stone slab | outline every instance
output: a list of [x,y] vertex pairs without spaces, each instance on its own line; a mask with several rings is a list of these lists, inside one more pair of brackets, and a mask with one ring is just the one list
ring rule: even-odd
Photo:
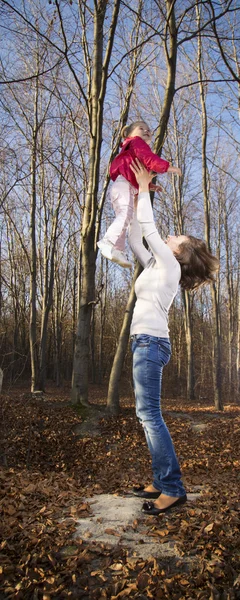
[[[146,559],[150,556],[159,557],[168,557],[172,556],[180,558],[177,549],[175,539],[168,539],[166,542],[162,536],[155,537],[151,536],[151,531],[152,525],[156,523],[156,517],[151,518],[143,514],[141,510],[143,502],[143,499],[130,495],[123,496],[107,494],[100,494],[84,500],[91,506],[92,514],[86,518],[79,519],[76,533],[76,537],[80,537],[83,539],[99,542],[113,546],[119,545],[125,548],[129,548],[129,554]],[[192,502],[200,496],[199,492],[188,494],[188,502]],[[162,519],[159,515],[159,529],[166,528]]]

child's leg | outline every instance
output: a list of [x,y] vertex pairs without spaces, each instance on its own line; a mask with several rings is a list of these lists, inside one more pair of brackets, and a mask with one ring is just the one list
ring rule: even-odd
[[125,251],[126,232],[129,224],[133,216],[134,196],[134,192],[131,185],[122,177],[121,180],[117,179],[115,183],[112,185],[110,193],[112,202],[116,217],[108,229],[104,237],[106,239],[113,244],[115,248],[121,251]]

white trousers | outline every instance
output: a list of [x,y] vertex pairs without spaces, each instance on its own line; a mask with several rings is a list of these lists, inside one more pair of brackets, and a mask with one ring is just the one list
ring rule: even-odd
[[106,232],[104,239],[106,239],[112,243],[117,250],[125,251],[126,235],[127,228],[133,217],[134,203],[134,197],[139,191],[131,185],[123,176],[118,176],[115,182],[111,185],[110,194],[111,201],[116,215],[115,219]]

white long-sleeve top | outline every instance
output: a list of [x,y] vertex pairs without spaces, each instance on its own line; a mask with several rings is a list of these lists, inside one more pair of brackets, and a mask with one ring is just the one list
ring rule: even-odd
[[[129,228],[129,241],[132,249],[136,257],[144,269],[136,281],[135,285],[136,301],[131,326],[130,334],[146,334],[158,337],[168,337],[169,333],[168,322],[168,315],[169,309],[177,292],[181,274],[180,266],[172,251],[161,238],[156,228],[154,220],[150,197],[148,192],[141,192],[138,197],[138,204],[132,221]],[[145,238],[152,253],[152,255],[145,247],[141,238]]]

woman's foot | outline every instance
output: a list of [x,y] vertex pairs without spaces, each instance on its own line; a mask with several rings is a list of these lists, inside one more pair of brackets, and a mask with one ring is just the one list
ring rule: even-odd
[[160,494],[161,492],[151,484],[148,484],[150,485],[144,487],[144,491],[149,492],[158,492]]
[[170,507],[176,500],[179,500],[179,497],[173,497],[166,495],[162,493],[159,499],[157,499],[154,503],[155,508],[161,509],[165,509]]
[[156,499],[160,496],[161,492],[161,491],[156,489],[151,483],[150,485],[146,486],[141,485],[141,486],[133,488],[133,494],[139,497],[147,499]]
[[143,504],[142,511],[147,514],[153,515],[157,515],[168,511],[180,505],[184,504],[187,500],[187,496],[185,495],[177,498],[165,495],[166,494],[161,494],[158,499],[154,502],[146,502]]

